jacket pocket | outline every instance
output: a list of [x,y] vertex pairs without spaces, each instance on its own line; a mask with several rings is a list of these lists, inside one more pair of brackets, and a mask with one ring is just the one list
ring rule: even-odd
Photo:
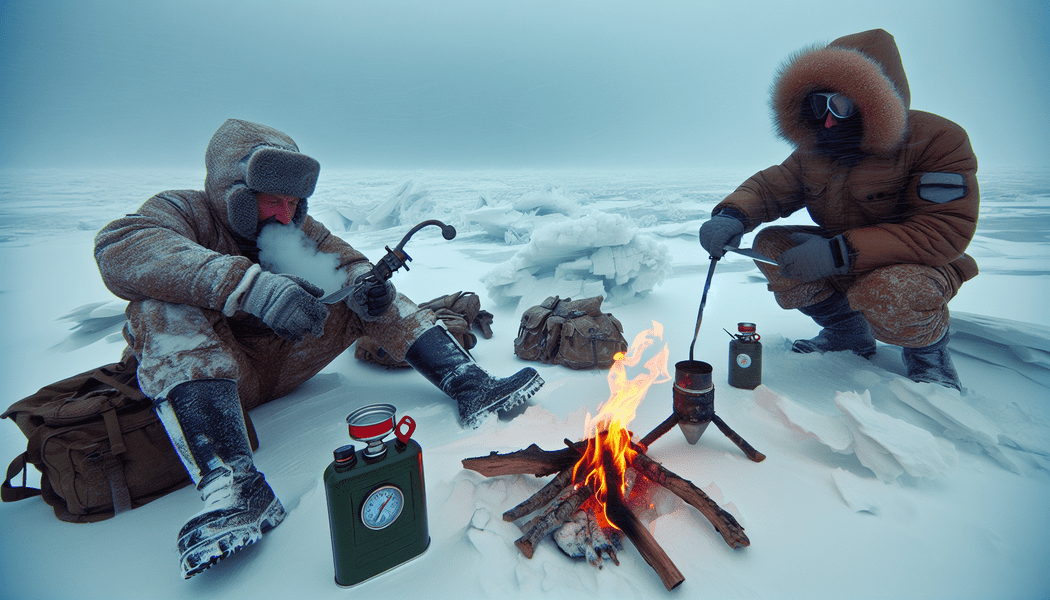
[[855,181],[850,184],[849,193],[858,211],[859,215],[866,223],[894,222],[901,218],[903,212],[900,205],[901,194],[903,187],[900,181]]

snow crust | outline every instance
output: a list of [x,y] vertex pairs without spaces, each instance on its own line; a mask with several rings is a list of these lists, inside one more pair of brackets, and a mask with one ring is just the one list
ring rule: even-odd
[[[737,597],[1022,598],[1050,594],[1045,565],[1050,562],[1050,365],[1049,269],[1050,173],[981,171],[982,215],[971,252],[983,271],[954,298],[951,349],[964,386],[963,394],[905,380],[899,349],[881,344],[870,362],[846,353],[819,356],[790,353],[790,341],[817,333],[809,318],[778,308],[753,262],[731,255],[718,263],[696,347],[698,358],[713,364],[717,414],[768,459],[753,464],[713,426],[692,446],[675,428],[652,445],[649,455],[702,489],[743,524],[752,546],[734,551],[696,510],[662,488],[650,488],[638,515],[687,579],[670,594],[630,543],[600,570],[544,538],[528,560],[512,544],[522,533],[501,515],[544,485],[548,478],[513,476],[488,478],[462,468],[461,459],[536,445],[553,450],[584,435],[586,418],[610,395],[605,374],[523,362],[512,354],[525,295],[503,294],[508,303],[482,302],[494,314],[492,339],[481,339],[472,352],[484,369],[503,376],[533,365],[548,383],[520,410],[467,431],[459,426],[455,405],[411,370],[386,371],[354,359],[352,349],[293,393],[251,412],[261,443],[255,461],[288,511],[287,520],[251,548],[187,582],[179,577],[175,534],[202,503],[190,487],[103,523],[63,524],[40,499],[0,504],[0,596],[16,598],[340,598],[364,596],[443,599]],[[602,305],[623,323],[627,338],[661,321],[672,362],[686,358],[708,261],[697,245],[696,230],[711,208],[751,172],[325,172],[310,203],[311,213],[373,260],[422,218],[440,218],[460,230],[456,240],[445,241],[434,228],[423,229],[408,244],[411,271],[395,274],[397,290],[418,301],[459,290],[483,291],[491,273],[507,266],[508,285],[543,295],[555,281],[617,295]],[[17,172],[0,169],[0,186],[6,218],[0,221],[0,313],[5,315],[0,355],[10,403],[54,381],[118,359],[125,344],[119,332],[123,307],[101,284],[92,257],[92,237],[109,220],[131,211],[158,190],[200,188],[204,172]],[[431,546],[421,557],[348,591],[334,585],[323,471],[347,437],[345,415],[372,402],[389,402],[418,423],[414,437],[423,449]],[[742,320],[757,323],[763,346],[763,386],[740,391],[727,385],[728,330]],[[671,383],[652,385],[631,428],[645,435],[671,414]],[[25,436],[7,420],[0,422],[0,452],[10,460],[25,449]],[[588,252],[574,235],[607,244]],[[639,252],[617,264],[616,247]],[[645,259],[663,278],[645,280]],[[595,255],[607,248],[612,266]]]
[[533,231],[529,243],[511,258],[483,276],[481,280],[488,290],[488,296],[499,305],[513,305],[520,311],[539,304],[548,296],[577,299],[602,295],[611,307],[635,302],[643,298],[670,273],[670,255],[667,247],[646,236],[637,234],[631,222],[623,216],[595,211],[579,218],[550,224]]

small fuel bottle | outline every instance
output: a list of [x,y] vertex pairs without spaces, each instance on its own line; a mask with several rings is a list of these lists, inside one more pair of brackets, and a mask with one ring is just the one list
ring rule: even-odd
[[762,356],[762,347],[759,341],[760,337],[756,332],[756,325],[752,323],[738,323],[738,335],[730,334],[732,338],[729,345],[729,361],[728,382],[730,386],[741,389],[754,389],[761,384]]
[[[426,505],[421,448],[411,436],[416,424],[407,415],[394,427],[394,406],[387,404],[373,404],[353,412],[347,419],[351,438],[369,444],[364,450],[356,450],[352,444],[334,450],[334,460],[326,469],[323,476],[328,502],[336,584],[345,587],[353,586],[393,568],[424,553],[430,543]],[[396,440],[384,442],[383,438],[393,431],[396,435]]]

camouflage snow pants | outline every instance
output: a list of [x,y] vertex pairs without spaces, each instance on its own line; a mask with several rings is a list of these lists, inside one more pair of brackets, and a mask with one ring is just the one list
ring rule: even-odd
[[133,352],[139,361],[138,375],[141,391],[153,398],[163,398],[176,385],[192,380],[215,378],[236,380],[241,403],[247,410],[285,395],[315,375],[364,334],[374,340],[387,352],[400,361],[414,341],[437,322],[432,311],[418,308],[411,300],[399,294],[389,310],[378,320],[365,322],[341,302],[329,306],[330,313],[322,337],[308,335],[297,344],[278,336],[260,320],[243,312],[228,318],[220,312],[154,300],[131,302],[126,311],[128,321],[123,332],[129,346],[125,352]]
[[[876,339],[888,344],[912,348],[924,347],[937,342],[949,329],[948,303],[958,292],[963,280],[953,269],[914,264],[891,265],[856,274],[829,277],[813,282],[802,282],[782,276],[777,266],[757,262],[769,282],[768,287],[782,308],[793,309],[818,303],[836,292],[845,293],[851,308],[862,313],[869,324]],[[820,228],[801,226],[774,226],[765,228],[757,234],[753,245],[756,250],[774,259],[797,244],[789,237],[794,232],[825,234]]]

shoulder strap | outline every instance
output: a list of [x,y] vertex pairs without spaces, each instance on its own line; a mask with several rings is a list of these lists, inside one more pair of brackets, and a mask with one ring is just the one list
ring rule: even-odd
[[[41,495],[41,490],[27,486],[27,460],[26,453],[22,453],[12,461],[7,470],[5,479],[0,486],[0,499],[4,502],[14,502]],[[22,485],[19,487],[12,486],[11,481],[20,471],[22,472]]]

